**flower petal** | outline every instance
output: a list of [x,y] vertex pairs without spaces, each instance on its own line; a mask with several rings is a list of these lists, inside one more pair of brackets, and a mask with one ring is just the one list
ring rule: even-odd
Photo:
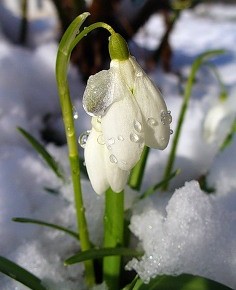
[[89,77],[85,91],[83,97],[83,106],[85,110],[89,115],[94,116],[99,116],[103,115],[105,111],[113,101],[114,82],[113,81],[113,70],[103,70]]
[[97,131],[96,131],[93,127],[86,143],[85,149],[84,153],[86,166],[90,181],[91,181],[92,186],[96,193],[101,194],[105,192],[109,187],[109,185],[106,174],[106,167],[104,157],[104,145],[99,144],[98,141],[102,133]]
[[165,149],[169,141],[170,133],[170,129],[171,117],[170,112],[167,111],[167,108],[162,96],[158,89],[156,88],[147,75],[143,72],[137,63],[136,69],[137,69],[135,82],[134,91],[135,98],[141,111],[143,119],[145,136],[145,144],[150,147],[160,149]]
[[104,153],[106,168],[106,173],[108,181],[110,185],[110,186],[114,192],[121,192],[124,188],[127,182],[129,174],[129,171],[127,171],[120,169],[117,165],[117,164],[111,162],[109,157],[110,155],[110,153],[106,147],[104,147]]
[[132,95],[129,90],[125,86],[121,84],[119,90],[115,92],[124,96],[121,100],[112,104],[105,115],[102,118],[102,128],[104,135],[106,144],[110,154],[109,158],[111,163],[115,163],[120,169],[128,171],[133,168],[140,158],[143,149],[144,143],[144,133],[142,125],[142,117],[139,109]]
[[227,100],[224,102],[220,102],[218,103],[209,110],[204,121],[203,127],[203,131],[204,139],[205,139],[207,143],[216,143],[220,145],[224,140],[229,132],[230,132],[232,124],[235,119],[235,113],[229,105],[227,101]]

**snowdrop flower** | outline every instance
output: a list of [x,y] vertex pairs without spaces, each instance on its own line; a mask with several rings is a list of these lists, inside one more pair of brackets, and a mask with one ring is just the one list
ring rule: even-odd
[[207,114],[203,124],[203,136],[207,143],[214,143],[220,146],[230,132],[234,121],[236,117],[236,113],[235,98],[231,97],[226,97],[228,98],[221,99],[211,108],[210,109]]
[[114,192],[120,192],[124,187],[130,171],[139,160],[144,147],[146,146],[163,150],[169,142],[170,130],[171,116],[160,93],[149,78],[136,61],[134,57],[130,56],[127,45],[123,38],[119,34],[115,34],[110,37],[109,44],[109,50],[111,58],[110,69],[102,71],[90,77],[85,90],[83,98],[83,106],[87,113],[92,116],[92,129],[85,146],[85,160],[88,174],[94,189],[97,193],[103,193],[110,185]]

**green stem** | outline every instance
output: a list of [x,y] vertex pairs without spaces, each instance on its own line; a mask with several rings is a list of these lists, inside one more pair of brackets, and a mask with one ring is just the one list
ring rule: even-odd
[[[120,247],[123,245],[124,221],[124,192],[116,193],[110,189],[106,191],[105,198],[105,204],[104,227],[104,247],[113,247],[111,248]],[[103,261],[103,268],[104,280],[108,286],[109,290],[119,290],[119,282],[121,263],[121,256],[112,256],[110,257],[105,257]]]
[[28,20],[27,16],[28,12],[28,0],[21,0],[21,11],[22,15],[21,20],[20,32],[19,39],[19,43],[23,45],[26,43],[27,38],[28,24]]
[[224,53],[224,51],[222,50],[211,50],[213,51],[208,51],[202,54],[198,57],[195,60],[191,68],[191,71],[189,76],[187,82],[184,93],[184,97],[179,117],[177,124],[177,128],[176,128],[170,154],[167,163],[164,173],[163,181],[164,180],[168,180],[163,186],[162,189],[164,191],[168,189],[169,181],[168,178],[172,171],[175,159],[177,147],[179,140],[183,123],[188,106],[192,91],[192,89],[195,79],[196,74],[198,70],[204,61],[205,61],[209,58]]
[[145,147],[143,151],[140,159],[136,165],[133,169],[130,176],[129,180],[128,184],[129,182],[130,187],[136,190],[139,190],[141,186],[144,173],[146,163],[150,148],[146,147]]
[[[85,215],[85,210],[83,205],[83,201],[80,180],[79,155],[78,153],[77,140],[75,132],[73,116],[73,112],[68,83],[67,78],[68,65],[70,60],[71,52],[81,39],[87,35],[88,33],[97,28],[106,28],[111,34],[116,32],[107,24],[102,22],[98,22],[85,28],[80,33],[80,27],[89,15],[89,13],[83,13],[74,20],[64,34],[59,45],[56,64],[56,76],[60,100],[68,147],[69,156],[74,194],[75,204],[81,249],[83,251],[90,249],[91,245],[90,244],[87,223]],[[84,261],[85,269],[85,273],[87,284],[90,286],[94,285],[95,281],[94,274],[93,261]]]
[[[80,241],[81,249],[83,251],[90,249],[90,244],[88,230],[83,203],[83,201],[80,180],[80,175],[79,160],[78,147],[77,140],[75,132],[72,106],[67,78],[68,65],[72,49],[71,46],[77,33],[78,33],[78,29],[88,15],[89,14],[83,14],[75,19],[69,27],[65,33],[59,45],[56,64],[56,76],[63,119],[64,123],[67,141],[70,164],[74,194],[75,204],[77,219],[77,223]],[[85,268],[85,272],[87,284],[90,286],[94,285],[95,280],[94,273],[93,263],[91,260],[84,262]]]

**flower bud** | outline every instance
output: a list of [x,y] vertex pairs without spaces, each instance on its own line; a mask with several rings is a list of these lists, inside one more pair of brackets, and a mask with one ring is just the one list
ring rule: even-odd
[[127,44],[125,40],[121,35],[117,33],[114,33],[110,36],[109,41],[109,53],[112,60],[116,59],[119,60],[126,60],[128,59],[130,55],[129,50]]

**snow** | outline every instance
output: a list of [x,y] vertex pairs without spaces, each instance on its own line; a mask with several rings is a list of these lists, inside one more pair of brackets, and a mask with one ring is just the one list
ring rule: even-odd
[[221,205],[221,200],[213,196],[208,196],[200,190],[199,185],[196,181],[187,182],[184,187],[177,189],[169,201],[165,209],[165,213],[161,214],[155,207],[155,204],[144,207],[143,212],[132,216],[130,228],[133,233],[139,238],[145,251],[145,254],[140,261],[134,259],[128,263],[127,268],[130,269],[134,268],[144,281],[148,282],[150,278],[163,274],[177,275],[183,273],[191,273],[196,275],[205,276],[235,288],[236,282],[234,277],[236,268],[236,255],[235,248],[236,232],[232,231],[235,221],[236,216],[229,215]]
[[[78,250],[79,246],[73,238],[63,233],[34,225],[13,223],[10,218],[17,216],[35,218],[62,225],[76,230],[75,214],[72,189],[70,179],[64,184],[58,179],[18,132],[15,127],[22,127],[44,143],[41,132],[47,126],[53,130],[61,142],[65,141],[54,72],[57,47],[57,22],[53,8],[40,15],[32,3],[31,25],[27,47],[21,47],[11,42],[8,37],[16,41],[19,19],[12,1],[0,1],[0,163],[0,254],[18,263],[43,279],[44,283],[56,289],[86,289],[83,280],[83,264],[64,268],[63,261]],[[140,241],[139,247],[145,249],[145,255],[140,261],[134,260],[128,264],[130,268],[135,268],[145,281],[158,274],[167,274],[192,273],[208,277],[235,288],[236,254],[235,250],[236,186],[235,176],[236,168],[236,138],[223,152],[219,152],[217,144],[208,144],[203,137],[203,123],[208,110],[216,103],[220,93],[220,87],[212,71],[207,67],[202,67],[198,74],[182,131],[175,164],[175,168],[181,168],[181,174],[172,180],[169,192],[158,194],[140,203],[133,205],[137,193],[127,188],[126,195],[126,207],[133,207],[130,228]],[[171,36],[171,44],[173,51],[173,65],[174,73],[164,73],[158,67],[150,73],[151,78],[161,88],[173,117],[172,129],[175,130],[182,100],[183,81],[178,76],[180,71],[185,81],[189,73],[191,64],[195,57],[206,50],[224,48],[228,52],[213,59],[218,69],[229,95],[233,100],[236,90],[236,53],[235,44],[236,14],[234,5],[202,5],[193,10],[187,10],[181,15]],[[88,180],[83,175],[82,183],[91,241],[97,245],[102,245],[102,226],[104,197],[95,195]],[[131,45],[133,53],[138,58],[157,45],[163,32],[162,20],[158,15],[154,15],[135,37]],[[71,66],[69,72],[69,81],[74,105],[77,109],[79,118],[76,124],[78,135],[90,127],[89,118],[82,109],[81,100],[85,86],[75,68]],[[151,150],[141,191],[161,180],[171,145],[164,151]],[[66,146],[47,144],[47,148],[63,166],[68,175],[69,169]],[[27,288],[0,273],[1,288],[5,290],[23,290]],[[201,190],[196,180],[202,175],[207,173],[207,186],[215,188],[215,195],[208,195]],[[57,190],[59,194],[52,194],[45,190],[46,187]]]

